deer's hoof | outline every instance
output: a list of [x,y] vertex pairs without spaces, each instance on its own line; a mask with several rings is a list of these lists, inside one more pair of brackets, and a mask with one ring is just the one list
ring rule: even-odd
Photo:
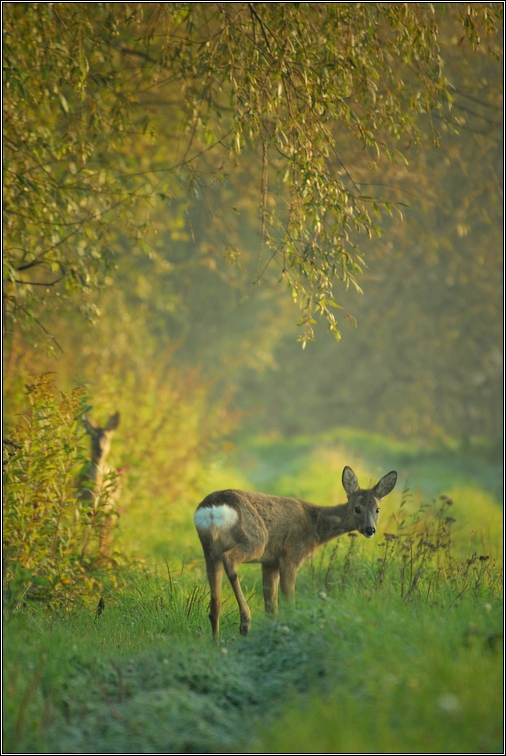
[[251,622],[249,621],[241,621],[240,626],[240,632],[241,636],[246,637],[248,634],[251,626]]

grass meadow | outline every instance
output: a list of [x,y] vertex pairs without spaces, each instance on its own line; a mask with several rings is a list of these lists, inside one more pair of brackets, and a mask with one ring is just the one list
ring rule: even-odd
[[208,469],[201,485],[203,495],[218,488],[239,487],[297,496],[326,506],[344,501],[340,475],[345,464],[351,465],[365,488],[393,468],[401,473],[396,489],[383,503],[379,534],[371,541],[349,534],[327,545],[298,574],[295,609],[282,605],[276,619],[264,615],[259,565],[242,565],[241,582],[254,616],[249,637],[239,637],[237,607],[230,588],[224,581],[221,645],[211,642],[204,563],[191,517],[199,501],[127,501],[121,515],[120,546],[137,558],[125,566],[121,584],[110,579],[99,596],[83,597],[71,607],[50,611],[33,602],[4,604],[4,753],[503,753],[503,649],[501,468],[498,463],[474,456],[467,459],[457,450],[431,450],[391,443],[381,438],[342,430],[317,439],[247,439]]

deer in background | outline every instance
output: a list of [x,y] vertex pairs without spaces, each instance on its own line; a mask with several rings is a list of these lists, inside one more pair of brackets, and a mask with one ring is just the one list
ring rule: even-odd
[[251,613],[241,589],[236,569],[240,563],[261,563],[265,611],[274,615],[277,610],[279,583],[282,592],[289,601],[293,602],[297,570],[304,562],[312,557],[320,546],[341,535],[356,530],[368,538],[374,537],[379,517],[381,500],[393,490],[397,480],[397,471],[388,472],[372,489],[360,490],[357,477],[349,466],[343,469],[342,482],[348,498],[347,503],[329,507],[318,506],[300,499],[233,490],[217,491],[207,496],[198,507],[194,516],[194,522],[203,548],[210,591],[210,620],[214,639],[218,641],[222,578],[225,571],[236,597],[240,614],[240,634],[246,637],[251,625]]
[[79,478],[79,485],[78,498],[83,501],[91,502],[90,508],[97,512],[102,504],[99,543],[100,552],[105,551],[113,520],[112,510],[119,495],[119,487],[113,471],[106,461],[110,450],[113,436],[119,424],[121,414],[117,412],[110,417],[106,426],[101,428],[85,416],[82,420],[91,440],[91,460],[83,469]]

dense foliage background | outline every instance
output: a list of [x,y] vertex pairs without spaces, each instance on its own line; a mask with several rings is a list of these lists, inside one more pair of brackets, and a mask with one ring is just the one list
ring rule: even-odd
[[[499,4],[184,4],[30,4],[6,5],[4,19],[5,98],[4,301],[8,380],[19,374],[19,361],[34,367],[33,344],[50,344],[60,361],[58,381],[93,380],[109,359],[136,360],[135,350],[170,351],[181,370],[194,369],[234,391],[236,406],[259,411],[258,428],[291,433],[344,423],[409,436],[499,439],[501,431],[502,89]],[[317,325],[322,334],[304,354],[294,342],[299,334],[305,345]],[[324,324],[343,340],[339,347],[323,334]]]

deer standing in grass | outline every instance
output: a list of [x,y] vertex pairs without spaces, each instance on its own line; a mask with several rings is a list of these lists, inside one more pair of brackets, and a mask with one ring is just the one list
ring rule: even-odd
[[241,635],[247,636],[251,625],[251,613],[241,589],[236,569],[240,563],[261,563],[265,611],[274,615],[277,610],[279,583],[282,592],[289,601],[293,603],[296,575],[301,564],[312,557],[320,546],[345,533],[357,530],[369,539],[375,535],[379,516],[381,499],[392,491],[397,481],[397,471],[388,472],[372,489],[360,490],[357,477],[350,467],[345,466],[342,476],[342,483],[348,498],[347,503],[331,507],[318,506],[299,499],[232,490],[214,492],[204,499],[195,512],[194,521],[203,549],[211,595],[209,616],[214,640],[218,641],[223,569],[226,573],[239,605]]
[[100,525],[99,547],[101,552],[105,552],[113,521],[112,511],[119,494],[119,487],[117,481],[113,479],[113,471],[106,461],[110,450],[113,436],[119,424],[121,413],[117,412],[110,417],[106,426],[102,428],[97,425],[88,418],[84,417],[83,422],[91,440],[91,460],[84,468],[80,476],[78,498],[83,501],[91,502],[90,508],[97,512],[101,503],[103,507],[101,512],[102,518]]

